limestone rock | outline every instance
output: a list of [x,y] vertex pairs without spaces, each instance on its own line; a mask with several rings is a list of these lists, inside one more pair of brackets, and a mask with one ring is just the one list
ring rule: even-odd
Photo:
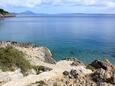
[[84,66],[85,66],[83,62],[77,59],[77,58],[72,57],[70,58],[65,58],[63,59],[69,61],[73,61],[71,64],[71,66],[81,66],[79,65]]
[[19,79],[23,78],[23,75],[20,71],[20,69],[15,70],[17,71],[11,72],[1,72],[0,75],[0,85],[1,85],[8,82],[12,80]]
[[92,66],[98,69],[96,69],[96,70],[92,75],[92,79],[97,82],[101,82],[100,81],[102,82],[111,83],[111,84],[115,83],[115,75],[114,71],[115,73],[114,65],[111,64],[108,60],[104,61],[100,61],[96,60],[90,64],[92,65]]
[[104,61],[97,60],[93,61],[90,65],[96,68],[96,69],[101,68],[103,68],[105,70],[109,70],[113,69],[113,67],[111,63],[107,60],[105,61]]

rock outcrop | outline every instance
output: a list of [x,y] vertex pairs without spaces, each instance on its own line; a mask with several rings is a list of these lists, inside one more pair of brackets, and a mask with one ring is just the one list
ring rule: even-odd
[[8,12],[9,11],[5,11],[5,10],[0,8],[0,18],[9,17],[14,17],[16,15]]
[[20,69],[18,69],[13,72],[10,71],[6,72],[0,72],[0,86],[4,85],[3,84],[8,82],[12,80],[19,79],[23,78],[23,74],[21,73]]
[[[77,59],[73,58],[67,58],[63,60],[61,60],[57,62],[51,57],[53,57],[52,54],[49,49],[44,47],[33,45],[29,43],[25,43],[9,42],[11,41],[3,42],[4,41],[0,42],[0,47],[12,46],[25,54],[25,58],[34,66],[29,72],[28,70],[28,75],[24,76],[20,71],[20,69],[16,69],[15,71],[2,72],[4,71],[0,70],[0,86],[115,86],[115,65],[114,65],[107,60],[103,61],[97,60],[93,61],[92,63],[88,65],[90,67],[88,67],[82,62]],[[93,69],[93,70],[91,69],[92,67]]]
[[96,70],[92,75],[92,79],[97,82],[104,82],[108,83],[115,84],[115,65],[112,65],[108,60],[102,61],[96,60],[90,64],[92,65],[92,66],[96,68]]
[[19,50],[20,51],[21,51],[27,56],[25,56],[27,60],[29,60],[32,65],[40,65],[37,63],[42,62],[43,62],[55,64],[55,60],[52,58],[52,54],[48,48],[35,45],[34,45],[30,43],[21,43],[13,41],[14,42],[8,41],[4,42],[6,41],[0,41],[0,47],[12,46]]

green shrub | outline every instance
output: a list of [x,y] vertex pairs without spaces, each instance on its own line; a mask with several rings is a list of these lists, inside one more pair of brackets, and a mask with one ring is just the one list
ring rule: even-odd
[[43,66],[33,66],[33,69],[37,72],[35,73],[40,74],[42,72],[47,71],[51,71],[53,69]]
[[0,14],[8,14],[8,12],[2,9],[0,9]]
[[36,86],[45,86],[47,84],[43,81],[38,81],[35,83],[39,85]]
[[44,71],[45,71],[45,67],[43,66],[33,66],[33,69],[37,72],[35,73],[39,74]]
[[86,68],[91,70],[94,71],[96,70],[94,67],[89,64],[89,65],[86,66]]
[[19,51],[13,47],[9,46],[5,47],[7,48],[0,48],[0,68],[4,71],[11,71],[15,70],[16,67],[20,68],[22,73],[24,73],[28,71],[30,68],[31,70],[31,66],[29,62],[24,58],[24,54],[20,51]]

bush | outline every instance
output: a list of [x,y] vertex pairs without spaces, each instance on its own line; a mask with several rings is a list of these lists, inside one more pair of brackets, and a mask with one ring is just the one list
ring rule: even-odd
[[39,85],[36,86],[45,86],[47,84],[43,81],[38,81],[35,83]]
[[86,68],[91,70],[94,71],[96,70],[94,67],[89,64],[89,65],[86,66]]
[[45,67],[43,66],[34,66],[33,69],[37,72],[35,73],[39,74],[44,71],[45,71]]
[[40,72],[49,71],[53,69],[47,67],[41,66],[33,66],[33,68],[36,72],[38,74],[42,73]]
[[5,47],[7,48],[0,48],[0,68],[4,71],[11,71],[15,70],[16,67],[20,68],[22,73],[24,73],[28,71],[30,68],[31,70],[31,66],[29,62],[24,58],[24,54],[20,51],[19,51],[13,47],[9,46]]
[[0,9],[0,14],[8,14],[8,12],[2,9]]

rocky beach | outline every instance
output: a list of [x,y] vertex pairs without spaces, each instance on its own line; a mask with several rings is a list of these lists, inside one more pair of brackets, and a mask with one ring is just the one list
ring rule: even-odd
[[[88,64],[84,64],[81,60],[80,62],[77,58],[66,58],[57,62],[55,61],[51,52],[48,48],[31,44],[32,43],[23,43],[7,41],[1,41],[0,44],[0,49],[3,49],[8,47],[8,46],[12,47],[17,50],[23,53],[24,55],[24,59],[26,59],[32,66],[27,72],[26,70],[26,75],[21,72],[21,67],[15,66],[14,70],[5,71],[4,72],[0,66],[0,86],[115,86],[115,65],[111,63],[106,59],[103,61],[98,60],[98,59]],[[1,59],[1,55],[0,53],[0,57]],[[11,58],[10,55],[9,58]],[[1,60],[0,62],[2,62]]]

